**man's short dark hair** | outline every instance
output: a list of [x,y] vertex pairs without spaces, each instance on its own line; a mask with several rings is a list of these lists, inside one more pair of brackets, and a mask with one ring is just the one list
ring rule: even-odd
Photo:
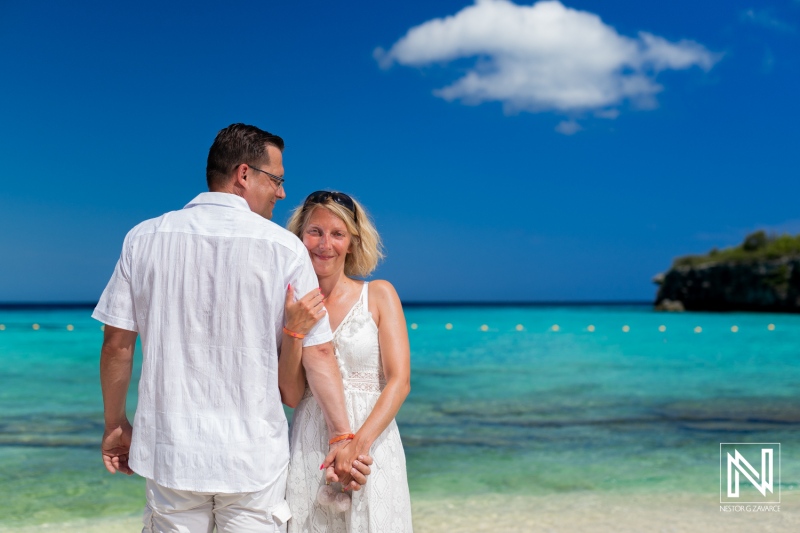
[[269,160],[266,145],[273,145],[282,152],[284,148],[284,142],[282,138],[257,127],[240,123],[235,123],[219,131],[209,151],[206,172],[209,191],[226,186],[234,170],[239,164],[269,164]]

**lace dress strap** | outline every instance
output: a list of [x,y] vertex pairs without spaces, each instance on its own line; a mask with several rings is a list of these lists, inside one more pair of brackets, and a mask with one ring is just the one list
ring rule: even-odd
[[362,292],[360,298],[362,301],[363,308],[363,312],[367,313],[369,312],[368,301],[368,286],[369,282],[365,281],[362,288]]

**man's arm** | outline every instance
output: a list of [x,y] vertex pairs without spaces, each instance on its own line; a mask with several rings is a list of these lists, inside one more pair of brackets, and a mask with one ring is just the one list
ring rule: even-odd
[[329,432],[329,438],[351,433],[344,396],[343,383],[331,342],[304,347],[302,353],[302,362],[309,386],[323,412]]
[[[329,432],[330,438],[351,433],[344,396],[343,382],[336,359],[332,343],[327,343],[303,348],[303,354],[302,361],[310,387],[324,415]],[[326,479],[339,482],[356,490],[367,480],[355,484],[352,479],[353,467],[352,463],[332,465],[328,464],[327,457],[321,468],[330,467],[326,473]],[[337,452],[350,441],[344,440],[330,446],[331,453]]]
[[104,336],[100,362],[100,374],[103,399],[105,428],[102,443],[102,454],[106,469],[113,474],[118,470],[129,475],[134,474],[128,465],[128,456],[131,444],[132,428],[126,416],[126,398],[131,379],[134,350],[137,336],[136,332],[105,325]]

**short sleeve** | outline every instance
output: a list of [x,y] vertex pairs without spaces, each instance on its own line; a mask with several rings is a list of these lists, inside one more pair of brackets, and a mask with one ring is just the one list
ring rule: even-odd
[[[292,274],[289,281],[295,289],[295,294],[298,299],[309,292],[313,289],[319,287],[319,282],[312,265],[307,251],[303,248],[299,258],[295,266],[292,270]],[[304,347],[317,345],[332,341],[333,336],[327,314],[316,323],[303,340]]]
[[99,301],[92,314],[93,318],[107,325],[131,331],[138,332],[138,328],[136,322],[134,300],[130,277],[131,269],[131,241],[126,237],[121,255],[115,267],[113,274],[101,296]]

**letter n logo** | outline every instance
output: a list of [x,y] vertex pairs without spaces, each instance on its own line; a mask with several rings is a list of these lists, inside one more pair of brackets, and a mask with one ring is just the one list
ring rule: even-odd
[[[720,503],[780,503],[780,443],[720,443]],[[777,501],[774,493],[775,469],[775,459],[776,455],[778,459],[778,467],[777,476],[778,490]]]

